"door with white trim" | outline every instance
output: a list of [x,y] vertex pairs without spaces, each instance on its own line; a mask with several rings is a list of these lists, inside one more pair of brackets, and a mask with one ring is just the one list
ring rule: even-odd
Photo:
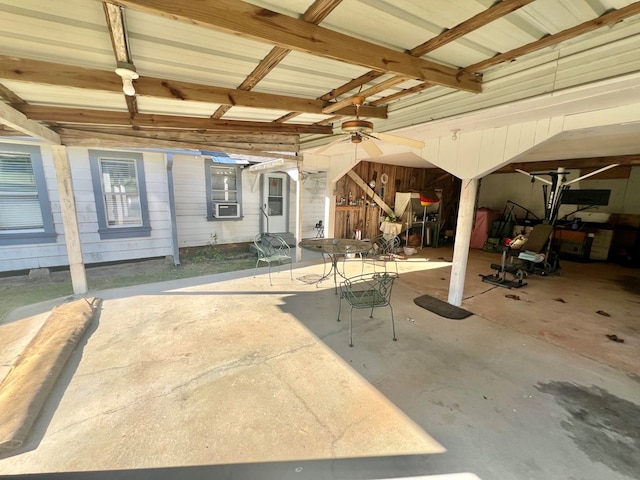
[[[288,208],[287,181],[287,175],[283,173],[264,173],[263,198],[263,208],[268,218],[268,231],[272,233],[282,233],[287,231]],[[267,226],[265,224],[265,231]]]

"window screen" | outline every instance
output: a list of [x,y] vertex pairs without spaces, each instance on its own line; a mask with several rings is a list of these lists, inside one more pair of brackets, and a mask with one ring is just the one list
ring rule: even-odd
[[34,176],[33,167],[30,155],[25,153],[15,153],[0,152],[0,230],[4,231],[21,230],[44,230],[43,219],[36,181]]
[[142,226],[142,219],[139,190],[137,178],[136,164],[134,160],[127,160],[102,158],[100,162],[101,168],[102,182],[107,223],[109,227],[126,226]]

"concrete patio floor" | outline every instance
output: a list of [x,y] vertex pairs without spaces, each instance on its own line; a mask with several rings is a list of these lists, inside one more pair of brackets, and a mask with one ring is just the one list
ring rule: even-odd
[[[348,347],[348,321],[336,322],[337,301],[332,282],[312,283],[322,272],[322,265],[310,261],[294,265],[293,282],[286,269],[272,275],[274,286],[270,286],[265,270],[240,272],[91,293],[105,300],[99,315],[65,369],[24,447],[0,458],[0,475],[30,473],[111,470],[108,478],[233,478],[385,478],[470,472],[483,479],[640,479],[640,365],[639,272],[612,265],[563,263],[562,276],[530,277],[528,286],[513,291],[482,283],[477,273],[486,273],[496,254],[471,251],[463,307],[476,314],[462,321],[447,320],[415,305],[412,299],[424,293],[446,299],[450,267],[451,248],[427,249],[399,263],[400,275],[392,296],[398,341],[392,342],[389,309],[376,309],[372,320],[364,310],[354,311],[354,348]],[[17,311],[12,323],[0,326],[0,338],[15,338],[3,355],[19,350],[16,332],[35,332],[53,304],[48,303]],[[361,273],[356,260],[345,267],[350,275]],[[623,344],[606,339],[609,332],[625,340]]]

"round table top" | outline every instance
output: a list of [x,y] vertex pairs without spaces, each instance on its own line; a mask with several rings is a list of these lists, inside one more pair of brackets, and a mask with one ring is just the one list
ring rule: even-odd
[[365,252],[371,249],[371,242],[367,240],[344,239],[326,238],[317,238],[315,239],[304,239],[298,243],[299,246],[308,250],[331,255],[343,255],[351,253],[360,253]]

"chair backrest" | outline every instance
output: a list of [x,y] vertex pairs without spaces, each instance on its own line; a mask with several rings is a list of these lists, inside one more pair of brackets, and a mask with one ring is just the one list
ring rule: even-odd
[[254,239],[254,244],[258,253],[259,258],[268,258],[277,255],[281,255],[290,256],[290,248],[283,238],[278,235],[270,233],[259,233]]
[[345,279],[341,286],[342,298],[346,299],[351,305],[357,308],[370,308],[386,306],[390,304],[391,294],[394,281],[398,278],[398,274],[389,272],[381,273],[365,274]]
[[543,251],[548,240],[550,236],[553,231],[553,225],[547,224],[539,224],[535,225],[529,234],[528,238],[523,247],[524,250],[539,253]]
[[395,251],[400,245],[400,240],[398,236],[389,237],[382,235],[378,235],[371,240],[372,247],[371,248],[371,253],[374,255],[389,255],[395,252]]

